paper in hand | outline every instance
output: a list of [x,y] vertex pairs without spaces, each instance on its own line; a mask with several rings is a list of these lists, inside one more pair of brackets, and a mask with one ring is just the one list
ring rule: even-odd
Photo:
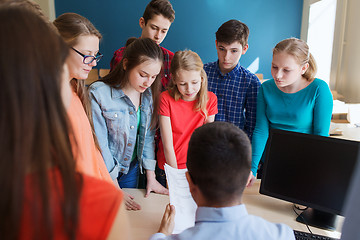
[[175,218],[175,225],[174,229],[173,234],[177,234],[190,227],[194,226],[195,222],[195,214],[197,206],[191,195],[189,188],[189,185],[186,179],[185,172],[187,172],[187,169],[176,169],[167,164],[166,163],[164,167],[168,184],[169,190],[170,204],[175,206],[176,213]]

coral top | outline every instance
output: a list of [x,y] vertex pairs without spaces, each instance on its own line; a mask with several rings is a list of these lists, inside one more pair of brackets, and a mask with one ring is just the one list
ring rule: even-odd
[[[112,184],[96,178],[82,174],[83,182],[80,199],[80,208],[79,219],[76,237],[77,240],[84,239],[106,239],[110,231],[123,199],[123,193]],[[40,234],[44,232],[42,228],[45,224],[42,220],[35,217],[41,212],[41,202],[38,198],[37,191],[34,191],[32,183],[33,179],[31,175],[26,177],[25,188],[25,193],[21,230],[19,239],[45,239]],[[65,239],[63,220],[61,212],[61,207],[60,203],[63,197],[62,185],[60,179],[60,175],[58,171],[50,171],[49,180],[51,201],[50,202],[54,233],[54,240]]]
[[[171,124],[172,130],[173,141],[173,145],[177,162],[178,169],[185,169],[186,167],[188,145],[191,136],[195,129],[201,126],[205,123],[205,117],[199,111],[195,111],[194,107],[198,100],[190,101],[185,101],[181,99],[177,101],[169,95],[168,91],[161,93],[160,97],[160,101],[159,114],[165,116],[170,117]],[[208,116],[214,115],[218,113],[217,104],[217,98],[215,94],[209,91],[208,92],[208,101],[206,107]],[[159,148],[157,153],[158,165],[159,169],[164,169],[164,165],[166,161],[164,153],[164,148],[161,140],[159,143]]]
[[72,126],[72,130],[75,135],[76,142],[77,146],[74,144],[73,150],[76,161],[77,169],[78,171],[100,179],[108,181],[113,182],[107,169],[104,161],[100,152],[96,146],[93,138],[91,126],[88,120],[87,116],[85,112],[82,104],[79,98],[75,92],[73,92],[71,103],[67,111]]

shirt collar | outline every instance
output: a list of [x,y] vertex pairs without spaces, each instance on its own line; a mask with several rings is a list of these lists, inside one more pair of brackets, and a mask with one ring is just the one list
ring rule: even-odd
[[217,70],[219,75],[223,77],[230,77],[232,79],[237,76],[238,76],[240,71],[241,71],[241,66],[239,61],[236,66],[228,73],[224,74],[222,74],[219,66],[219,59],[216,64]]
[[219,208],[207,207],[199,207],[196,211],[196,217],[195,222],[219,222],[232,221],[243,217],[247,215],[248,215],[248,213],[244,204],[240,204],[242,205],[235,205],[237,206]]
[[111,87],[111,94],[112,98],[121,98],[125,96],[126,96],[124,92],[119,88]]

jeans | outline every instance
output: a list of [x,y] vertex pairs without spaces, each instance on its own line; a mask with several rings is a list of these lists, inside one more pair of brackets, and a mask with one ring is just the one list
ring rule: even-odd
[[138,187],[139,169],[139,164],[138,160],[135,160],[131,162],[128,173],[126,174],[120,173],[117,179],[120,187],[123,188],[136,188]]

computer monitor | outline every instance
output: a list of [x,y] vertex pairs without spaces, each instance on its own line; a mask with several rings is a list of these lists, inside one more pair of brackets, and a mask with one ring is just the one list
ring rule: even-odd
[[359,154],[360,148],[360,142],[328,137],[293,132],[275,129],[271,129],[266,149],[262,180],[261,179],[260,193],[266,195],[298,204],[309,207],[296,220],[320,228],[334,230],[337,215],[343,215],[343,208],[347,192],[349,187]]

